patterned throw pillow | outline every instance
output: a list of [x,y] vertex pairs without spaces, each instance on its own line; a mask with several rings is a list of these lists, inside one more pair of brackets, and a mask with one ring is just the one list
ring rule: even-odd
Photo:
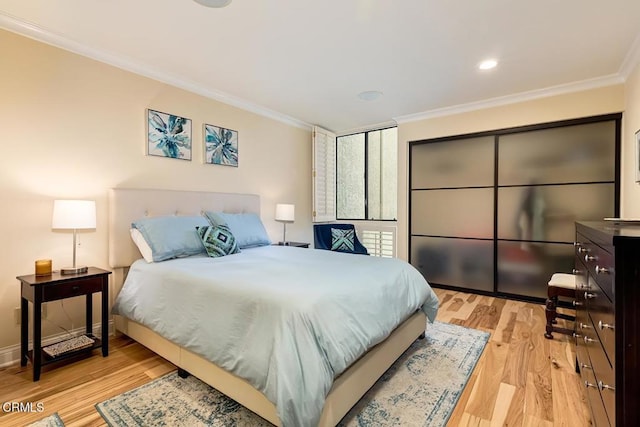
[[341,229],[331,228],[332,242],[331,250],[336,251],[350,252],[354,252],[354,229]]
[[226,225],[219,225],[215,226],[202,226],[196,227],[197,232],[207,252],[210,257],[219,257],[240,252],[234,236]]

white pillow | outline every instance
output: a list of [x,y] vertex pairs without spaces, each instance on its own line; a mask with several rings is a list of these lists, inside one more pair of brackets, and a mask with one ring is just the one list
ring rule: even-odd
[[139,230],[135,228],[130,228],[130,234],[132,239],[136,245],[146,262],[153,263],[153,259],[152,250],[142,234]]

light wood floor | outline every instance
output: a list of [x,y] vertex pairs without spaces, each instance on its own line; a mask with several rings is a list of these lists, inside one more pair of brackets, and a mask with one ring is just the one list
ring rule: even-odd
[[[543,306],[527,303],[435,289],[442,302],[438,320],[462,325],[491,332],[492,336],[449,422],[449,426],[590,426],[588,411],[574,367],[574,354],[568,337],[556,334],[554,341],[543,338],[545,319]],[[28,424],[54,412],[58,412],[66,426],[104,426],[105,424],[93,406],[99,402],[137,387],[174,369],[173,365],[136,343],[124,337],[116,337],[110,341],[110,355],[103,359],[97,350],[92,357],[54,369],[44,369],[40,382],[32,383],[30,366],[23,368],[16,366],[0,370],[0,402],[44,402],[44,411],[40,413],[6,413],[0,410],[0,425],[8,427]]]

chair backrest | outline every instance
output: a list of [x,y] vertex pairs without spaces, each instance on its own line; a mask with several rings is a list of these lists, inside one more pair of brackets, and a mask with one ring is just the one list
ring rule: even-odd
[[[331,223],[327,224],[314,224],[314,247],[317,249],[333,250],[341,252],[368,255],[368,251],[359,240],[355,231],[355,228],[353,224]],[[341,249],[336,249],[334,246],[334,242],[332,229],[341,230],[352,230],[353,234],[353,251],[345,249],[345,245],[341,245]]]

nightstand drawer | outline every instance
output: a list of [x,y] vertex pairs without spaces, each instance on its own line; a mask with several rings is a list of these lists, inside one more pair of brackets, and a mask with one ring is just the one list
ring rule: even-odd
[[102,277],[94,277],[96,278],[91,278],[76,280],[70,282],[53,285],[47,285],[43,286],[43,302],[78,296],[102,291]]

